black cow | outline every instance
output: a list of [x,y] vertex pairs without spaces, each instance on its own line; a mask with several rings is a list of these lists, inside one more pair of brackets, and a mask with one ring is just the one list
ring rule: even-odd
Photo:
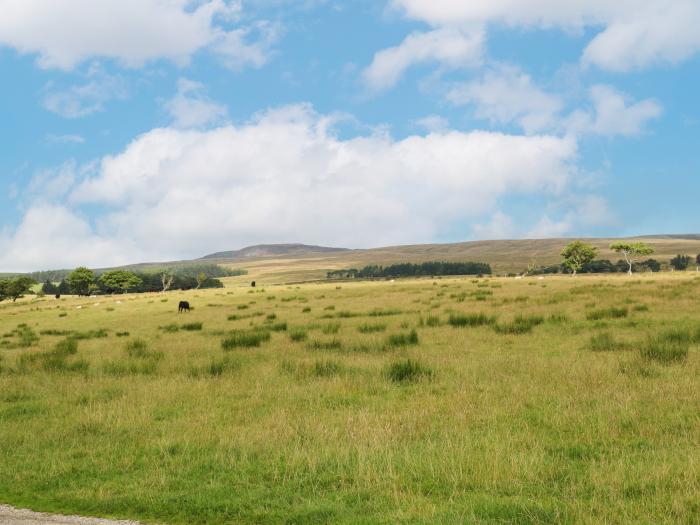
[[254,281],[251,282],[251,287],[256,287],[256,282]]
[[181,301],[179,302],[178,311],[179,313],[184,311],[189,312],[190,310],[190,306],[189,302],[185,301]]
[[62,294],[55,294],[55,299],[60,299],[61,295]]

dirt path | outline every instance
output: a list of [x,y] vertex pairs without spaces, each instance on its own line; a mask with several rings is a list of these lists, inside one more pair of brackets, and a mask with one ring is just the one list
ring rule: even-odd
[[35,512],[23,509],[18,509],[8,506],[0,504],[0,525],[140,525],[136,522],[130,521],[117,521],[94,518],[89,518],[74,516],[66,516],[42,513]]

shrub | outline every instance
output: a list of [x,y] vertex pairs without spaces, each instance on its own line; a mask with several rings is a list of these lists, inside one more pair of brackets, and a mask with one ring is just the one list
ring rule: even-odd
[[417,345],[419,342],[417,333],[415,329],[407,334],[393,334],[388,337],[387,342],[388,346],[402,346]]
[[386,330],[386,324],[370,324],[366,323],[357,327],[358,331],[365,334],[372,333],[382,332]]
[[614,319],[622,318],[627,317],[629,312],[627,307],[609,307],[611,308],[604,309],[594,310],[587,313],[586,318],[589,320]]
[[387,372],[387,375],[390,380],[397,383],[402,383],[415,382],[424,377],[429,377],[433,374],[432,370],[419,362],[409,359],[408,360],[395,362],[390,365]]
[[448,321],[449,324],[454,327],[465,327],[467,326],[472,327],[488,325],[493,325],[496,321],[495,316],[488,316],[482,313],[474,314],[450,314]]
[[271,337],[270,332],[266,330],[242,330],[240,331],[234,331],[227,337],[222,340],[221,344],[222,348],[226,351],[238,348],[246,348],[259,347],[264,342],[268,341]]
[[527,316],[519,315],[514,318],[512,322],[494,325],[494,328],[497,333],[506,334],[519,334],[530,333],[534,327],[543,323],[545,319],[541,316]]

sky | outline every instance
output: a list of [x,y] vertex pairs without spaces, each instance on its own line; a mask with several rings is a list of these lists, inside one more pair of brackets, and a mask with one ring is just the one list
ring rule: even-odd
[[700,2],[693,0],[166,0],[0,0],[0,271],[21,271],[184,259],[255,244],[296,242],[352,248],[482,239],[605,236],[700,232],[696,201],[700,191]]

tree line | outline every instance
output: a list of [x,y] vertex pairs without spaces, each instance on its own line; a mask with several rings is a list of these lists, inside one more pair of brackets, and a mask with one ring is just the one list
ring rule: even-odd
[[[644,243],[617,242],[610,245],[611,250],[624,257],[614,264],[608,260],[595,259],[599,250],[590,244],[577,240],[568,244],[561,252],[562,264],[546,267],[528,268],[527,274],[557,273],[561,272],[574,274],[581,273],[605,273],[624,272],[630,275],[634,272],[659,272],[662,268],[662,264],[654,259],[640,260],[654,253],[654,248]],[[685,271],[694,259],[688,255],[679,254],[669,260],[669,266],[677,271]],[[696,264],[700,265],[700,253],[695,258]]]
[[[70,294],[86,296],[99,294],[159,292],[171,290],[182,290],[212,288],[222,288],[223,284],[218,277],[240,275],[248,273],[244,270],[229,270],[218,265],[194,265],[190,266],[178,266],[173,269],[164,269],[159,272],[142,272],[120,269],[97,272],[85,267],[79,267],[69,272],[57,284],[48,278],[43,283],[39,293],[53,295],[65,295]],[[0,279],[0,301],[9,299],[13,301],[31,292],[37,281],[29,275],[19,275]]]
[[492,273],[490,265],[486,263],[474,262],[447,262],[434,261],[416,264],[412,263],[404,263],[387,266],[369,265],[361,269],[336,270],[327,272],[327,279],[349,279],[358,278],[362,279],[430,276],[469,275],[488,275]]

